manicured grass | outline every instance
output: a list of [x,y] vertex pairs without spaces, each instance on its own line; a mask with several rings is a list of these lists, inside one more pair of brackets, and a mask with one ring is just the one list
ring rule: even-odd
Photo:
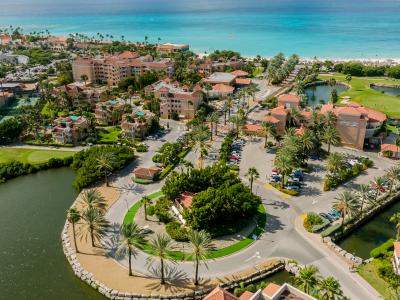
[[115,143],[119,142],[119,136],[121,133],[121,129],[118,127],[100,127],[96,129],[100,132],[98,132],[98,143]]
[[393,290],[388,283],[379,276],[378,270],[381,263],[379,259],[376,259],[371,262],[367,264],[363,265],[358,269],[358,273],[374,288],[385,298],[383,299],[392,299],[391,296],[392,296],[394,291]]
[[25,163],[37,164],[46,162],[52,158],[63,158],[74,155],[75,152],[71,151],[47,150],[32,149],[14,148],[0,148],[0,163],[4,163],[12,160],[16,160]]
[[[214,259],[229,255],[239,251],[249,246],[255,241],[254,237],[258,238],[264,230],[266,223],[266,212],[264,207],[261,203],[258,208],[257,215],[257,224],[255,228],[247,237],[240,241],[227,247],[222,248],[212,251],[208,258],[210,259]],[[125,216],[123,222],[125,224],[132,222],[136,214],[143,204],[138,200],[129,210]],[[180,251],[169,251],[168,254],[169,259],[176,260],[185,260],[189,261],[193,259],[192,258]],[[146,242],[142,247],[143,251],[151,255],[153,254],[153,250],[151,246]],[[163,196],[162,192],[160,191],[148,195],[151,199],[155,199]]]
[[[370,88],[370,84],[374,83],[378,84],[395,85],[400,85],[400,80],[392,79],[385,77],[353,77],[349,84],[351,85],[351,89],[344,92],[339,95],[339,98],[343,96],[350,96],[352,101],[360,103],[365,106],[383,112],[389,116],[394,117],[400,117],[400,97],[391,96],[387,94],[376,91]],[[346,75],[341,74],[329,75],[322,74],[318,77],[322,80],[327,80],[332,77],[339,81],[346,82],[345,79]]]
[[264,68],[262,67],[257,67],[253,73],[252,74],[251,73],[252,77],[256,77],[262,74],[264,70]]

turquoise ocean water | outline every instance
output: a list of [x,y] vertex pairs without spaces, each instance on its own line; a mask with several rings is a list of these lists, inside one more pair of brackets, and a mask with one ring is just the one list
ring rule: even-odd
[[354,58],[400,58],[400,0],[381,0],[377,1],[365,0],[327,0],[323,1],[307,0],[251,0],[245,1],[229,0],[206,0],[202,1],[180,0],[109,0],[68,0],[1,0],[0,19],[0,28],[11,25],[21,26],[27,31],[49,29],[51,33],[58,35],[77,32],[94,35],[99,32],[117,37],[124,35],[126,40],[142,42],[147,35],[150,42],[157,42],[158,37],[164,42],[189,43],[195,52],[210,52],[217,49],[231,49],[239,51],[244,55],[253,56],[258,54],[270,56],[282,51],[286,54],[297,53],[303,57]]

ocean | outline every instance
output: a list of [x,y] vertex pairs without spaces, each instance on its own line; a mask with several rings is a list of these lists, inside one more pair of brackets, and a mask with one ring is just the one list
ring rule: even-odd
[[327,0],[323,1],[309,0],[205,0],[201,1],[183,0],[68,0],[0,0],[0,29],[10,25],[23,27],[25,32],[36,31],[47,29],[54,35],[64,35],[77,32],[95,36],[98,32],[119,38],[123,35],[128,41],[144,41],[144,37],[148,36],[150,42],[157,42],[160,37],[162,42],[189,43],[193,51],[201,53],[224,49],[235,50],[246,56],[254,56],[258,54],[270,57],[281,51],[287,55],[296,53],[305,58],[368,58],[373,59],[400,58],[400,0]]

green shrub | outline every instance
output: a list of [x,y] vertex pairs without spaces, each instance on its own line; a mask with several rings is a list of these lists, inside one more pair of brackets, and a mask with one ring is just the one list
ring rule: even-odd
[[311,232],[314,225],[319,225],[324,223],[321,217],[318,215],[314,213],[311,212],[307,214],[307,215],[304,219],[303,223],[304,227],[307,231]]
[[155,214],[155,207],[153,206],[148,206],[146,209],[146,211],[147,215],[152,216]]
[[157,178],[158,180],[162,180],[174,167],[176,165],[171,164],[167,166],[160,172],[160,173]]
[[134,103],[133,104],[136,106],[140,106],[141,102],[140,100],[136,100],[132,102]]
[[388,251],[393,250],[394,245],[393,244],[395,240],[393,239],[389,239],[384,243],[375,248],[370,251],[370,256],[374,258],[383,257],[381,256],[386,256]]
[[393,266],[391,259],[386,257],[387,258],[380,259],[381,264],[379,268],[378,269],[379,276],[389,283],[392,288],[396,289],[400,287],[400,277],[394,273]]
[[135,183],[142,184],[150,184],[154,182],[153,180],[149,179],[144,179],[133,177],[132,179]]
[[298,191],[290,190],[282,188],[280,184],[273,182],[269,183],[275,188],[280,191],[286,194],[293,196],[299,196],[300,194],[300,192]]
[[321,232],[321,236],[324,237],[330,236],[339,231],[341,227],[341,224],[336,224],[334,225],[333,225],[329,227],[323,231]]
[[144,144],[138,144],[140,145],[136,145],[135,148],[137,152],[147,152],[148,150],[148,146]]
[[169,210],[171,206],[171,201],[170,201],[164,197],[159,199],[158,199],[154,206],[154,213],[156,217],[157,217],[159,221],[166,224],[172,221],[172,218],[169,212]]
[[187,229],[182,226],[181,225],[181,224],[176,221],[171,221],[173,222],[168,223],[165,228],[169,236],[176,241],[184,242],[188,241],[188,238],[187,233],[188,235]]

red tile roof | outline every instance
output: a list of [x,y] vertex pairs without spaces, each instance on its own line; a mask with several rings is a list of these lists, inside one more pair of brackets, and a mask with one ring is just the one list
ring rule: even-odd
[[400,242],[394,242],[394,252],[397,257],[400,257]]
[[241,85],[250,85],[251,83],[251,79],[247,78],[236,78],[235,81],[236,84]]
[[119,58],[128,59],[134,59],[139,57],[137,53],[129,51],[123,51],[125,52],[121,52],[118,56]]
[[155,167],[146,168],[142,167],[138,167],[140,168],[136,168],[133,172],[135,176],[140,176],[153,177],[158,173],[160,172],[160,169]]
[[280,122],[280,120],[272,116],[266,116],[263,120],[263,121],[275,124]]
[[249,75],[250,74],[242,70],[234,70],[236,71],[232,71],[231,74],[237,76],[244,77]]
[[295,134],[300,136],[304,134],[305,130],[306,129],[304,125],[302,124],[300,127],[295,129]]
[[224,289],[220,287],[217,287],[205,297],[204,296],[203,300],[237,300],[240,298],[235,297],[235,296]]
[[300,99],[301,100],[299,96],[292,94],[283,94],[278,97],[278,101],[292,102],[299,103],[300,103]]
[[268,297],[272,297],[281,287],[281,286],[274,283],[269,283],[264,289],[262,292],[264,294],[268,296]]
[[183,192],[179,197],[179,201],[183,207],[188,208],[190,208],[192,204],[193,198],[195,195],[194,193],[188,192]]
[[263,126],[258,124],[246,124],[244,127],[244,128],[246,131],[255,132],[261,131],[263,130]]
[[234,87],[224,84],[217,84],[213,86],[213,91],[223,93],[232,93],[234,91]]
[[287,111],[285,110],[284,106],[279,106],[271,110],[271,113],[274,115],[282,115],[286,116],[287,115]]
[[331,111],[337,116],[341,114],[348,115],[356,116],[360,116],[360,118],[367,118],[368,121],[373,122],[384,122],[387,118],[385,114],[381,112],[365,107],[357,103],[350,103],[346,106],[342,107],[337,107],[331,104],[326,104],[321,107],[320,113],[323,114],[328,113],[326,112]]
[[400,147],[395,146],[397,145],[391,144],[382,144],[381,147],[381,152],[386,151],[391,151],[395,153],[398,152],[400,152]]
[[312,115],[312,112],[310,111],[301,111],[300,114],[304,119],[310,119]]
[[249,300],[254,294],[252,292],[246,291],[238,298],[241,300]]

